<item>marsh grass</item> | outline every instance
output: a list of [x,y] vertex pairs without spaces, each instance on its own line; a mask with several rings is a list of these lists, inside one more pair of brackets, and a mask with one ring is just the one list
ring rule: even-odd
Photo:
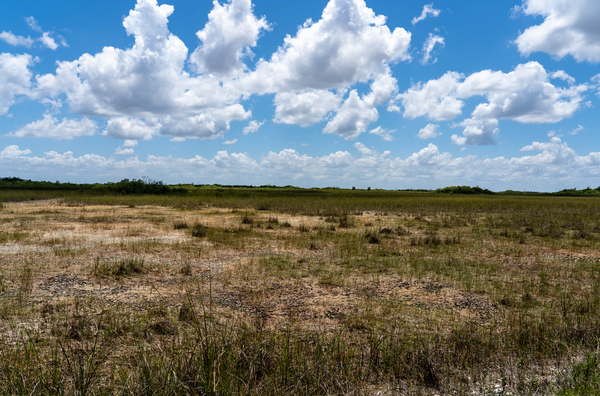
[[[600,204],[591,198],[443,196],[373,191],[367,192],[257,193],[225,188],[200,190],[192,196],[67,196],[58,209],[7,205],[0,214],[0,247],[13,252],[15,243],[31,250],[0,254],[0,314],[2,337],[0,353],[0,394],[245,394],[252,395],[359,394],[470,395],[599,394],[598,344],[600,340]],[[45,236],[42,216],[53,216],[60,231],[75,223],[80,231],[118,236],[119,242],[73,247],[74,238]],[[69,294],[40,305],[39,290],[80,291],[79,284],[90,284],[99,291],[84,298]],[[111,295],[138,286],[148,286],[147,301],[132,293]],[[182,215],[203,221],[187,228],[176,226]],[[141,257],[164,260],[164,270],[157,271]],[[158,242],[159,233],[172,233],[178,242]],[[65,283],[52,284],[58,272]],[[134,239],[137,234],[148,234],[148,240]]]
[[200,223],[195,223],[191,228],[191,236],[197,238],[203,238],[207,236],[208,234],[209,228],[206,226]]
[[187,229],[189,228],[189,224],[186,222],[175,222],[173,228],[176,230]]
[[109,277],[109,276],[118,278],[126,276],[140,275],[147,273],[148,269],[147,265],[144,264],[144,259],[136,258],[130,258],[114,260],[104,259],[100,257],[96,257],[94,261],[92,272],[94,276],[99,277]]

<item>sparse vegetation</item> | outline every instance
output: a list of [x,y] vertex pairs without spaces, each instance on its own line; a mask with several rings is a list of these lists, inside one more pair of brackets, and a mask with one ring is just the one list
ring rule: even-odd
[[600,395],[600,369],[597,350],[600,337],[600,201],[591,197],[474,195],[354,190],[321,190],[204,186],[180,195],[86,193],[70,189],[58,199],[55,190],[0,189],[0,293],[0,394],[201,394],[304,395],[308,394],[507,395]]

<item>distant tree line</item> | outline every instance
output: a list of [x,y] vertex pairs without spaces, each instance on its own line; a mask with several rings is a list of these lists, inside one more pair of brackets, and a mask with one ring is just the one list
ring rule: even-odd
[[89,184],[61,183],[58,181],[54,182],[46,181],[36,181],[28,180],[16,177],[4,177],[0,179],[0,188],[11,189],[52,190],[84,190],[93,188],[95,184]]
[[186,193],[187,189],[180,187],[172,187],[165,184],[161,181],[157,181],[146,177],[139,179],[124,179],[117,183],[110,182],[102,184],[101,183],[91,184],[82,184],[42,181],[37,181],[27,180],[16,177],[4,177],[0,179],[0,188],[15,189],[48,190],[70,190],[89,191],[101,193],[128,194],[158,194],[181,193]]
[[448,194],[487,194],[491,195],[495,193],[487,189],[483,189],[479,187],[461,186],[451,186],[439,189],[434,191],[435,193]]
[[[73,191],[130,195],[131,194],[183,194],[194,191],[199,188],[204,189],[216,189],[217,195],[238,193],[242,190],[276,190],[283,191],[287,190],[291,193],[299,193],[303,194],[316,193],[323,190],[331,190],[343,192],[346,190],[338,187],[331,187],[307,189],[288,185],[284,186],[264,185],[259,186],[245,185],[223,185],[219,184],[207,185],[197,184],[183,185],[168,185],[162,182],[144,176],[139,179],[124,179],[118,182],[98,183],[89,184],[85,183],[80,184],[67,182],[34,181],[15,177],[0,177],[0,189],[41,190],[56,190]],[[495,192],[480,187],[460,186],[449,186],[432,191],[439,194],[490,195],[524,195],[581,196],[600,196],[600,187],[596,188],[588,187],[584,189],[564,189],[557,192],[547,193],[528,191],[518,191],[508,190],[501,192]],[[400,191],[431,192],[430,190],[397,190]],[[386,190],[377,189],[374,191],[385,192]]]
[[587,188],[579,190],[575,188],[571,189],[566,189],[553,193],[553,195],[564,196],[600,196],[600,187],[593,189],[591,187],[587,187]]
[[173,191],[172,189],[161,181],[157,181],[149,179],[124,179],[116,183],[107,183],[96,188],[106,190],[107,192],[127,195],[132,194],[167,194]]

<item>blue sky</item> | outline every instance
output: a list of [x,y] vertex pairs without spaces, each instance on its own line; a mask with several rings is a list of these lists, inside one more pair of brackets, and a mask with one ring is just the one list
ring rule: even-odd
[[279,185],[399,188],[435,188],[455,184],[479,185],[490,189],[549,190],[600,185],[600,151],[598,134],[600,94],[600,4],[595,0],[436,1],[432,2],[339,0],[294,2],[234,0],[229,2],[148,0],[87,2],[75,1],[50,2],[26,1],[8,3],[0,17],[0,175],[37,179],[80,182],[109,181],[146,176],[170,183],[273,184]]

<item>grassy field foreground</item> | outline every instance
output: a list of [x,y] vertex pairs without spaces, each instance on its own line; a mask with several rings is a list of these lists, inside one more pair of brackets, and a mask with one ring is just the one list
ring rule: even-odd
[[[287,395],[367,394],[377,395],[600,395],[600,201],[594,198],[459,196],[426,194],[362,192],[256,194],[218,189],[199,196],[144,196],[84,195],[26,191],[0,192],[0,278],[0,393],[4,394]],[[21,201],[29,196],[41,199],[48,193],[53,199]]]

